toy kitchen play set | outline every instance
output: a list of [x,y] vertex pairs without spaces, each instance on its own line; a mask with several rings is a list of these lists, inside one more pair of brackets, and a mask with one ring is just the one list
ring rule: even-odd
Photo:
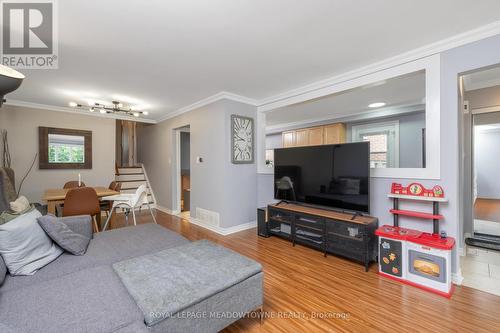
[[[376,233],[379,237],[379,274],[425,290],[430,291],[449,298],[454,290],[451,281],[451,254],[456,240],[439,231],[439,221],[444,218],[439,213],[439,203],[448,202],[445,198],[443,189],[439,186],[435,186],[431,189],[427,189],[418,183],[413,183],[405,187],[400,184],[393,183],[389,196],[393,201],[393,207],[390,211],[393,215],[393,226],[385,225],[377,229]],[[409,216],[433,221],[433,234],[416,230],[399,227],[399,216]],[[399,209],[400,200],[414,200],[432,203],[434,212],[428,213]]]

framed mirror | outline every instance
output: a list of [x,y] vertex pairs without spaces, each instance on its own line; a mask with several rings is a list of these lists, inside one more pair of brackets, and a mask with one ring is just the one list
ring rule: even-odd
[[440,173],[440,57],[430,56],[409,63],[373,72],[352,79],[326,85],[312,91],[267,103],[258,108],[258,130],[260,142],[258,155],[260,173],[272,173],[272,169],[263,164],[267,160],[266,149],[284,148],[302,146],[356,142],[370,142],[370,155],[371,177],[384,178],[409,178],[440,179]]
[[45,127],[39,127],[39,169],[92,169],[92,131],[68,129]]

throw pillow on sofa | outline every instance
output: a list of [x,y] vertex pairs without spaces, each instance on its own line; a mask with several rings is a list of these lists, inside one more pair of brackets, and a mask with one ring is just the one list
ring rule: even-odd
[[26,209],[18,213],[11,210],[3,211],[5,212],[0,213],[0,225],[8,222],[16,218],[33,210],[35,210],[35,207],[33,206],[28,206]]
[[60,219],[52,215],[48,215],[37,218],[38,223],[52,240],[63,249],[72,254],[77,255],[83,255],[86,251],[90,241],[90,237],[87,237],[73,231]]
[[30,204],[27,198],[23,196],[19,196],[15,201],[10,202],[10,210],[16,213],[20,213],[24,211],[29,208],[30,208]]
[[37,222],[37,218],[42,215],[35,209],[4,224],[0,225],[0,253],[11,275],[33,275],[41,268],[48,264],[60,256],[63,252],[46,234]]

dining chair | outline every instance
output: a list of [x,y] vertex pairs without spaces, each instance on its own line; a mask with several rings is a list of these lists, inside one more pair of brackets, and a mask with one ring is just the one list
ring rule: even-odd
[[69,181],[64,184],[63,189],[70,189],[75,188],[84,187],[86,186],[84,182],[80,182],[80,185],[78,181]]
[[100,217],[101,211],[98,197],[96,192],[93,188],[89,187],[82,187],[78,188],[70,189],[66,195],[64,202],[63,214],[62,215],[63,217],[68,216],[85,215],[89,215],[93,217],[94,228],[95,232],[99,232]]
[[[78,181],[69,181],[64,184],[63,189],[70,189],[84,187],[86,186],[84,182],[80,182],[80,185]],[[56,216],[62,216],[62,211],[64,207],[64,206],[63,202],[62,204],[58,204],[56,207]]]
[[134,225],[137,225],[135,213],[135,210],[139,208],[140,209],[143,205],[147,206],[150,212],[154,222],[157,223],[149,202],[148,197],[148,193],[146,185],[140,185],[136,192],[130,195],[123,194],[116,196],[116,200],[113,200],[113,204],[109,215],[104,226],[103,231],[106,230],[108,224],[112,215],[116,208],[121,208],[125,210],[125,217],[128,226],[128,218],[131,211],[133,217]]

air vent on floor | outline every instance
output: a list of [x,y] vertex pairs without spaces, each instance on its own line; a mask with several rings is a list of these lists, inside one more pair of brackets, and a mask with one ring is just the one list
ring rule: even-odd
[[219,222],[220,218],[219,213],[200,208],[196,207],[196,219],[200,220],[202,222],[212,226],[219,226]]

